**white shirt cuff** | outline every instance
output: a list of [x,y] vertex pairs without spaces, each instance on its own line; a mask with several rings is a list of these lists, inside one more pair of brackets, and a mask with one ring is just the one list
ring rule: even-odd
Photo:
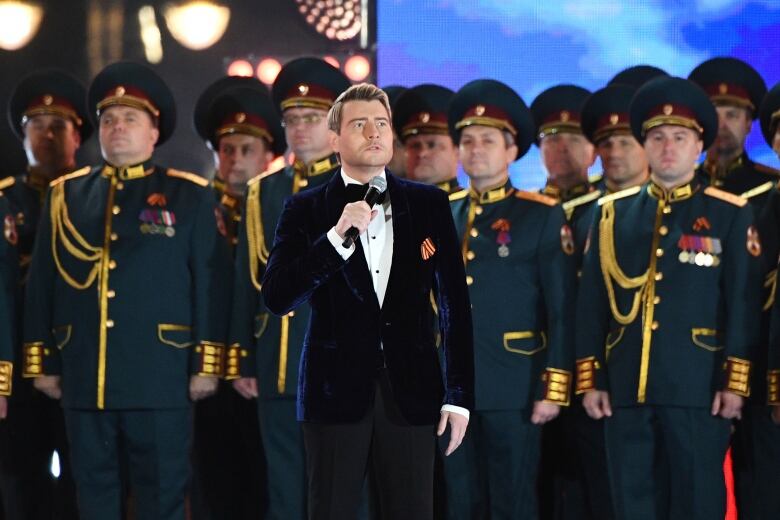
[[470,413],[468,409],[450,404],[446,404],[441,407],[441,412],[450,412],[458,414],[463,416],[468,420],[470,416]]
[[345,261],[354,253],[355,249],[354,242],[349,248],[345,248],[342,246],[344,239],[341,238],[336,231],[334,226],[328,231],[326,236],[337,252]]

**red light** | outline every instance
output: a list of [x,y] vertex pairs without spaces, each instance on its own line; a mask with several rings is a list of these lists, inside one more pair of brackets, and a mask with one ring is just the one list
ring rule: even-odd
[[324,56],[323,59],[326,62],[338,69],[340,68],[340,64],[338,60],[333,56]]
[[240,59],[234,61],[228,66],[227,73],[230,76],[252,77],[254,74],[254,69],[251,63],[246,60]]
[[347,77],[354,82],[364,81],[369,76],[371,69],[371,65],[367,58],[361,55],[356,55],[351,57],[345,62],[344,71]]
[[278,60],[271,58],[266,58],[261,60],[256,69],[257,76],[264,84],[269,85],[273,84],[282,67]]

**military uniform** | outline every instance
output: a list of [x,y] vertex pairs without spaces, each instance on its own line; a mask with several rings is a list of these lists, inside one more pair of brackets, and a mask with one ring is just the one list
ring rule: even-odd
[[[603,197],[591,231],[590,248],[585,257],[577,305],[577,394],[596,389],[609,392],[612,415],[605,420],[606,444],[616,519],[711,519],[724,517],[726,501],[722,465],[728,444],[730,421],[710,414],[715,391],[725,390],[746,397],[750,392],[751,353],[757,342],[760,239],[753,224],[753,214],[745,199],[703,184],[695,177],[689,183],[668,190],[653,182]],[[712,141],[717,128],[717,115],[702,90],[681,78],[662,78],[647,84],[636,93],[629,112],[633,134],[641,143],[647,130],[657,125],[673,124],[697,129],[706,145]]]
[[[292,520],[306,517],[306,493],[303,438],[296,414],[298,366],[310,312],[308,304],[281,318],[268,313],[260,294],[260,283],[272,244],[275,231],[286,198],[296,193],[328,182],[337,169],[338,161],[335,153],[307,165],[298,161],[284,169],[258,176],[249,182],[244,209],[245,220],[240,232],[237,250],[230,342],[227,361],[227,380],[242,377],[257,377],[259,394],[258,407],[263,444],[268,467],[269,507],[267,518]],[[337,96],[349,86],[349,81],[339,71],[323,61],[312,58],[300,58],[285,65],[274,84],[272,91],[274,101],[282,113],[288,108],[307,107],[328,110]]]
[[[15,370],[14,377],[13,413],[0,426],[0,493],[7,518],[49,518],[76,519],[78,515],[63,415],[59,403],[34,390],[30,381],[22,379],[20,370]],[[44,69],[23,78],[16,87],[9,103],[8,111],[10,124],[20,141],[25,140],[24,126],[30,119],[40,115],[54,115],[72,121],[74,128],[79,132],[82,144],[90,137],[93,128],[88,118],[85,104],[86,90],[80,82],[64,72],[54,69]],[[48,182],[31,171],[0,180],[0,188],[15,219],[19,267],[14,285],[16,339],[14,350],[17,360],[22,356],[22,316],[24,286],[28,276],[28,269]],[[50,468],[52,454],[56,449],[60,460],[60,478],[51,477]]]
[[[744,151],[722,170],[710,153],[696,171],[703,182],[748,199],[753,207],[762,243],[764,283],[764,311],[761,316],[761,344],[755,358],[755,373],[766,371],[766,349],[769,339],[772,299],[776,288],[778,245],[777,221],[774,215],[777,199],[772,193],[780,176],[780,171],[752,161]],[[743,412],[743,419],[735,423],[735,430],[732,442],[737,506],[742,519],[761,519],[767,515],[761,511],[762,496],[761,485],[774,472],[765,467],[771,453],[768,440],[776,428],[768,421],[766,403],[766,379],[757,376],[754,380],[752,394]],[[760,74],[747,63],[735,58],[713,58],[702,63],[691,72],[689,79],[700,85],[708,94],[715,106],[733,106],[746,108],[754,119],[758,118],[760,105],[766,93],[766,85]],[[768,516],[774,517],[780,514],[780,508]],[[780,463],[779,456],[775,463]]]
[[[541,427],[530,422],[534,402],[543,401],[563,406],[568,406],[572,364],[570,324],[575,277],[573,236],[558,202],[541,194],[516,190],[508,182],[481,193],[470,190],[449,195],[457,233],[461,237],[474,325],[475,406],[463,444],[445,460],[448,518],[537,518],[536,483]],[[507,85],[491,80],[478,80],[465,85],[455,96],[450,106],[449,125],[454,140],[458,143],[461,130],[470,125],[488,126],[513,133],[520,158],[533,140],[534,127],[530,113],[521,99]],[[503,293],[500,303],[495,297]]]
[[[217,229],[214,200],[205,178],[161,167],[149,161],[120,168],[107,164],[82,169],[55,180],[50,186],[31,263],[25,312],[24,376],[61,375],[62,400],[71,447],[81,519],[120,519],[122,488],[120,462],[127,462],[128,479],[138,519],[183,519],[189,472],[191,416],[189,390],[191,375],[218,377],[222,374],[227,320],[229,253]],[[92,82],[88,100],[99,112],[117,104],[146,110],[158,120],[159,145],[171,135],[175,120],[172,94],[155,73],[143,66],[126,62],[109,65]]]

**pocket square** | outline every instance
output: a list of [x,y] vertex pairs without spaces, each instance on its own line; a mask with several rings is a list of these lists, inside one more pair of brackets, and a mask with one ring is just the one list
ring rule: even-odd
[[420,247],[423,260],[427,260],[432,257],[436,253],[436,249],[433,243],[430,238],[426,238],[422,243]]

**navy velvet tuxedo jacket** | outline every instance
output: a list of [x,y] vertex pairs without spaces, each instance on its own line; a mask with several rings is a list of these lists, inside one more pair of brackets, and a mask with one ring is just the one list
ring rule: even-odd
[[[364,417],[373,399],[378,370],[386,366],[395,403],[410,425],[434,424],[443,403],[473,409],[473,339],[470,306],[461,254],[446,193],[438,188],[398,179],[387,173],[388,193],[392,207],[393,243],[392,263],[384,301],[380,309],[360,241],[355,242],[357,249],[345,262],[325,235],[337,223],[346,202],[343,176],[336,174],[329,183],[287,199],[262,283],[262,294],[269,311],[282,316],[309,300],[312,312],[300,362],[297,411],[299,421],[327,423],[355,422]],[[444,367],[439,365],[431,293],[436,296]],[[421,248],[426,239],[436,250],[426,259],[432,248]]]

